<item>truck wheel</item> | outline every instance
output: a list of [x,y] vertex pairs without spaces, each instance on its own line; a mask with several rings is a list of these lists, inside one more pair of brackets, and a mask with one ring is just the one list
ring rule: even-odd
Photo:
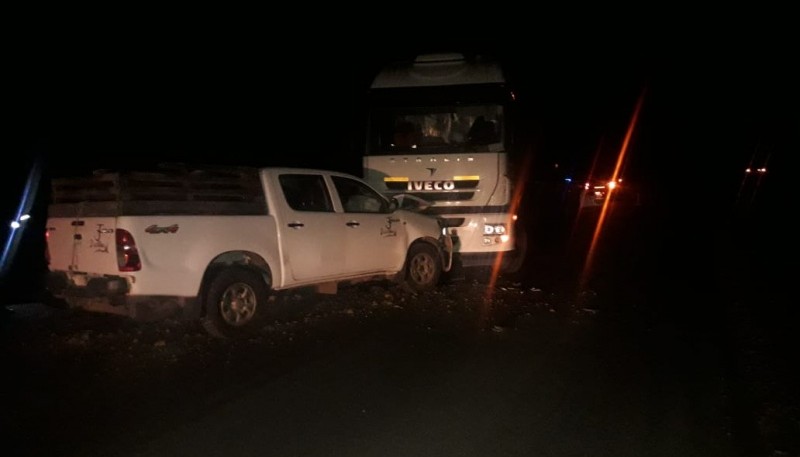
[[210,284],[206,296],[205,306],[206,314],[202,321],[203,326],[212,336],[223,338],[240,336],[250,334],[258,329],[258,323],[264,315],[264,308],[267,304],[269,292],[269,285],[257,271],[235,267],[226,269],[216,276]]
[[523,229],[519,229],[515,231],[515,244],[512,256],[505,264],[504,272],[510,274],[518,273],[524,264],[527,255],[528,245],[527,232]]
[[408,253],[405,275],[404,286],[412,292],[417,292],[431,289],[435,287],[438,283],[442,273],[442,268],[436,248],[428,244],[421,243],[412,246]]

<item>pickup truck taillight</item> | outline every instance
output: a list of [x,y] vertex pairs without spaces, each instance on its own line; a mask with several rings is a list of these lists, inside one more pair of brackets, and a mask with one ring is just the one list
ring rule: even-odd
[[123,229],[115,229],[116,241],[116,248],[119,271],[127,272],[132,271],[137,271],[141,269],[141,262],[133,236],[127,231]]

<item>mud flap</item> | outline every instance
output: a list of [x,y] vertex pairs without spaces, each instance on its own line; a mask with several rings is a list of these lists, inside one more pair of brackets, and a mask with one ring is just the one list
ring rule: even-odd
[[444,236],[440,244],[441,245],[443,272],[448,272],[452,269],[453,263],[453,254],[454,248],[453,244],[452,237],[448,236]]

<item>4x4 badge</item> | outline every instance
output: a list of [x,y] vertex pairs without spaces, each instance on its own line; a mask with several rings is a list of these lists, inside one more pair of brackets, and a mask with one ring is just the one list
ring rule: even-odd
[[155,234],[176,233],[179,229],[179,225],[175,224],[168,226],[159,226],[154,224],[149,226],[145,229],[145,233]]

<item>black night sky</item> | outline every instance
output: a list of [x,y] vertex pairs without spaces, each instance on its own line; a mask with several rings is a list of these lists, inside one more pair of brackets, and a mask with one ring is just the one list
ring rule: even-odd
[[458,50],[495,55],[504,61],[518,89],[520,104],[525,107],[533,154],[566,156],[589,155],[602,143],[612,148],[619,144],[639,95],[645,93],[642,117],[635,140],[637,160],[661,165],[728,166],[739,169],[740,161],[756,148],[781,149],[797,134],[797,92],[788,36],[763,37],[730,31],[725,35],[710,33],[697,42],[686,36],[680,41],[623,35],[617,38],[591,37],[578,42],[543,40],[538,35],[468,40],[417,37],[411,41],[394,38],[381,42],[332,41],[291,47],[242,44],[235,40],[183,39],[144,42],[131,38],[108,42],[86,38],[27,51],[20,48],[13,57],[9,132],[5,148],[28,156],[37,149],[56,172],[160,160],[267,165],[306,165],[360,171],[362,96],[379,63],[424,52]]

